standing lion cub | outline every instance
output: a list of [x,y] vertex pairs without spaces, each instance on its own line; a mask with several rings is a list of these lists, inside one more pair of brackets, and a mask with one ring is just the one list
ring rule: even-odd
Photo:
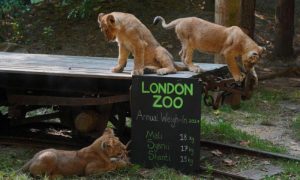
[[100,13],[98,16],[98,20],[99,26],[104,34],[106,40],[111,41],[116,41],[119,47],[119,51],[118,64],[112,70],[112,72],[121,73],[126,65],[129,54],[132,53],[134,57],[134,65],[132,73],[134,75],[142,75],[145,68],[152,70],[161,75],[171,73],[176,73],[177,70],[182,70],[187,68],[180,67],[173,62],[173,58],[171,54],[163,47],[159,44],[153,36],[149,29],[132,14],[117,12],[113,12],[108,14]]
[[102,136],[97,139],[89,146],[81,149],[77,151],[69,151],[53,149],[49,149],[43,150],[35,154],[33,158],[26,163],[21,169],[23,171],[29,171],[33,176],[44,175],[48,175],[51,179],[57,177],[61,176],[80,175],[87,175],[103,173],[109,171],[115,170],[129,165],[130,164],[128,159],[127,154],[126,146],[120,142],[118,138],[114,134],[112,129],[107,128]]
[[[163,28],[168,29],[174,28],[178,38],[181,41],[182,47],[181,51],[179,53],[184,64],[188,66],[189,70],[196,72],[200,72],[202,70],[200,68],[192,63],[192,59],[193,51],[196,49],[202,52],[217,54],[224,56],[225,60],[232,75],[235,81],[243,81],[245,74],[241,73],[240,69],[248,74],[249,72],[255,77],[257,82],[257,77],[254,68],[254,66],[258,61],[264,49],[259,46],[238,27],[237,26],[227,27],[212,23],[199,18],[194,17],[180,18],[173,21],[168,24],[167,25],[163,17],[157,16],[154,20],[154,25],[161,21]],[[241,59],[242,63],[240,68],[237,59]]]

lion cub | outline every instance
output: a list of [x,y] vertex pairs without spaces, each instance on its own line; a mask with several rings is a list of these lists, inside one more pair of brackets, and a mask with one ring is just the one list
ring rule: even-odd
[[119,47],[119,51],[118,64],[112,70],[112,72],[121,73],[126,65],[129,54],[132,53],[134,57],[134,66],[131,75],[143,75],[145,68],[155,72],[161,75],[171,73],[176,73],[177,70],[183,70],[187,68],[182,67],[178,67],[178,65],[174,64],[172,55],[163,47],[158,43],[148,28],[133,15],[132,14],[117,12],[113,12],[108,14],[100,13],[98,16],[98,20],[99,26],[105,37],[107,41],[116,41]]
[[23,171],[28,171],[34,176],[46,174],[52,179],[58,176],[79,175],[88,175],[101,173],[118,169],[126,166],[130,164],[127,155],[126,146],[120,142],[118,138],[114,134],[112,129],[106,127],[106,129],[102,136],[97,139],[89,146],[81,149],[77,151],[67,151],[63,150],[49,149],[43,150],[35,154],[33,158],[26,163],[21,169]]
[[[192,63],[192,59],[193,51],[197,49],[202,52],[217,54],[224,56],[225,60],[232,75],[235,81],[243,81],[245,74],[242,74],[240,70],[250,73],[257,78],[254,68],[254,66],[258,61],[264,49],[259,46],[238,27],[237,26],[227,27],[222,26],[214,23],[209,22],[199,18],[194,17],[180,18],[173,21],[168,24],[167,25],[163,17],[156,16],[153,23],[156,24],[161,21],[163,28],[168,29],[174,28],[178,38],[181,41],[182,47],[181,51],[179,53],[184,64],[187,65],[190,71],[199,72],[202,70],[197,66]],[[241,59],[242,63],[240,68],[237,59]]]

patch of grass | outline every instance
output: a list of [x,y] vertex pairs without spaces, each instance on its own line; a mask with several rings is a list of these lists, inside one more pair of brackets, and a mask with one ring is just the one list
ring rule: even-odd
[[[11,180],[32,180],[34,179],[29,176],[25,174],[8,173],[6,173],[2,172],[4,171],[0,171],[0,179]],[[46,178],[42,179],[45,180],[46,180]]]
[[204,120],[202,120],[201,125],[201,130],[202,138],[207,139],[211,139],[220,141],[225,142],[234,143],[236,144],[242,141],[249,141],[249,147],[255,148],[266,151],[282,153],[286,151],[283,147],[276,146],[269,142],[258,138],[256,136],[250,135],[240,130],[233,128],[233,127],[230,123],[226,122],[221,122],[214,124],[208,123]]
[[299,99],[300,101],[300,90],[296,90],[298,91],[294,91],[292,94],[292,95],[295,99]]
[[[218,110],[214,110],[210,107],[202,106],[203,111],[202,112],[202,116],[209,120],[220,122],[228,122],[237,123],[241,122],[245,124],[261,123],[263,125],[273,125],[274,120],[278,119],[283,110],[282,110],[278,102],[285,100],[293,100],[298,93],[286,93],[286,91],[279,89],[270,89],[261,87],[255,91],[251,99],[245,101],[241,101],[240,108],[235,110],[232,109],[230,105],[222,105]],[[277,113],[271,113],[275,111]]]
[[259,113],[265,112],[265,108],[262,108],[267,105],[269,109],[270,108],[275,108],[274,105],[275,105],[281,100],[288,99],[288,97],[286,93],[281,90],[276,90],[272,89],[272,90],[262,88],[255,91],[255,92],[250,100],[246,101],[242,101],[240,110],[242,111],[255,112],[261,112]]
[[276,180],[280,179],[284,180],[295,179],[296,180],[300,179],[300,172],[299,170],[300,162],[292,161],[287,161],[277,160],[279,161],[274,161],[275,164],[283,168],[283,173],[280,174],[275,176],[264,178],[267,180]]
[[33,179],[28,176],[28,175],[20,173],[17,173],[17,170],[21,168],[24,163],[31,157],[32,151],[31,151],[24,149],[13,150],[12,148],[1,146],[0,149],[0,179],[11,179],[26,180]]
[[12,150],[11,148],[7,147],[1,146],[0,158],[0,170],[3,172],[9,172],[13,170],[17,170],[16,167],[20,167],[24,164],[24,160],[25,161],[31,157],[32,151],[31,151],[24,149]]
[[300,113],[295,119],[293,122],[292,126],[294,131],[295,136],[297,140],[300,140]]

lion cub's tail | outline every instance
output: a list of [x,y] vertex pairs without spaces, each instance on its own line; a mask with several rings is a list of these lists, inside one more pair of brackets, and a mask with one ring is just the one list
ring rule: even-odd
[[188,71],[188,67],[182,64],[179,64],[174,62],[174,65],[177,71]]
[[[152,66],[145,66],[144,69],[144,74],[148,74],[157,73],[157,71],[159,68],[160,67]],[[182,64],[179,64],[174,62],[174,66],[177,71],[187,71],[188,69],[188,67]]]
[[175,27],[179,22],[179,20],[178,19],[173,21],[168,24],[166,24],[166,22],[164,18],[160,16],[156,16],[154,19],[153,24],[156,25],[160,22],[162,22],[162,27],[166,29],[170,29],[175,28]]
[[30,166],[32,163],[33,159],[30,160],[24,164],[21,168],[16,171],[17,174],[19,174],[19,173],[28,171]]

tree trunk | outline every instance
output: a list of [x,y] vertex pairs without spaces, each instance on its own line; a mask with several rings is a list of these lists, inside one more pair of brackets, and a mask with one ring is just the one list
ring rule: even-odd
[[244,32],[253,39],[254,39],[255,21],[255,12],[256,0],[241,0],[241,23],[240,25]]
[[[240,12],[241,0],[215,0],[215,23],[225,26],[230,27],[228,26],[239,25],[240,23]],[[225,62],[224,58],[219,55],[215,55],[214,62],[217,63],[225,64]]]
[[224,26],[228,26],[239,25],[240,21],[240,10],[241,0],[215,0],[215,23],[220,24]]
[[295,1],[293,0],[277,0],[275,19],[275,43],[274,54],[279,57],[288,57],[292,56],[294,52],[293,47],[294,26],[294,19]]

